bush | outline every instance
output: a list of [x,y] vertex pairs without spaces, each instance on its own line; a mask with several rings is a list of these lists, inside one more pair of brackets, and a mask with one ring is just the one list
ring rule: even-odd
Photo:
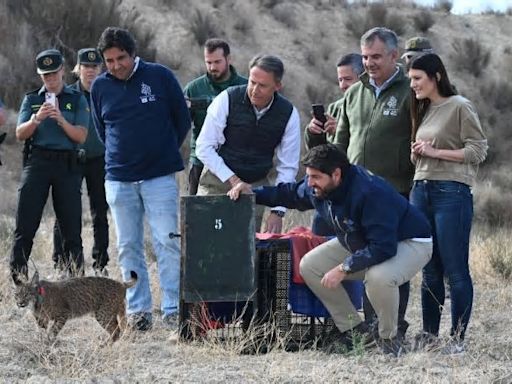
[[[495,226],[512,225],[512,193],[508,191],[509,187],[503,188],[495,181],[488,180],[485,182],[481,182],[474,188],[475,192],[475,218],[478,222],[486,224],[490,226]],[[493,179],[496,179],[497,175],[495,172]],[[510,181],[510,177],[504,179]],[[506,173],[503,170],[501,174]]]
[[431,12],[427,10],[423,9],[414,15],[413,18],[414,25],[417,30],[423,33],[425,33],[429,31],[431,27],[435,24],[435,19]]
[[453,7],[453,1],[449,0],[437,0],[435,4],[434,9],[446,12],[446,13],[450,13]]
[[271,9],[271,13],[275,19],[283,24],[289,28],[293,29],[297,28],[297,17],[295,9],[292,4],[288,3],[283,3],[285,4],[280,4],[275,6]]
[[510,242],[510,227],[504,226],[500,227],[488,226],[479,226],[478,235],[476,242],[482,253],[482,256],[488,260],[491,267],[496,274],[505,280],[510,280],[512,277],[512,248]]
[[486,69],[490,61],[490,50],[485,48],[477,39],[471,38],[457,38],[452,44],[454,51],[452,55],[455,65],[460,70],[465,71],[477,77]]
[[398,14],[391,14],[386,18],[386,22],[383,25],[388,28],[394,31],[398,36],[403,36],[406,31],[407,22],[408,20],[402,16]]
[[221,30],[212,17],[207,11],[201,11],[200,9],[196,9],[190,20],[190,29],[197,43],[201,47],[203,47],[205,42],[210,38],[219,37],[222,35]]
[[83,47],[95,46],[103,30],[108,26],[125,26],[131,30],[138,42],[138,54],[148,60],[153,60],[155,56],[155,50],[150,43],[154,37],[150,33],[133,26],[140,25],[140,14],[133,10],[125,17],[119,9],[122,0],[79,0],[64,4],[58,0],[46,0],[43,7],[41,2],[30,1],[6,0],[0,3],[0,51],[4,57],[3,63],[31,63],[30,70],[26,66],[16,65],[6,65],[0,68],[0,81],[2,85],[0,96],[9,107],[17,108],[24,93],[40,86],[40,80],[35,71],[35,55],[41,50],[53,47],[59,49],[66,59],[67,66],[70,70],[75,63],[77,50]]
[[388,14],[388,9],[385,3],[379,2],[369,4],[368,10],[353,8],[347,12],[347,17],[345,25],[347,29],[355,38],[359,39],[365,32],[374,27],[383,26],[393,30],[398,35],[402,35],[406,32],[407,19],[397,14]]
[[481,96],[483,96],[483,99],[487,101],[489,105],[500,111],[504,112],[508,110],[512,104],[512,84],[501,79],[502,80],[494,80],[484,83],[481,89]]

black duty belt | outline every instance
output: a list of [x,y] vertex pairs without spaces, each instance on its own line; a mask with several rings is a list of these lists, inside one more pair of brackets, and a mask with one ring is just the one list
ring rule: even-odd
[[47,160],[56,161],[68,161],[72,159],[75,155],[73,150],[55,150],[38,147],[34,146],[32,149],[32,155],[43,158]]

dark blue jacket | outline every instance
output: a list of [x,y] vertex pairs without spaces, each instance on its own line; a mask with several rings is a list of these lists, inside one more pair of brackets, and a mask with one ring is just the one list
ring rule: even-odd
[[106,179],[118,181],[135,181],[146,180],[183,170],[183,162],[179,150],[191,126],[190,115],[180,85],[171,71],[164,66],[154,63],[147,63],[139,60],[138,69],[126,80],[120,80],[105,72],[96,78],[91,89],[91,103],[93,120],[100,138],[105,143]]
[[262,187],[254,189],[256,196],[256,203],[268,206],[282,206],[301,210],[316,209],[319,213],[333,228],[339,241],[351,254],[345,262],[354,273],[382,262],[396,255],[398,242],[404,240],[412,238],[431,238],[431,229],[429,223],[423,214],[413,206],[390,185],[383,179],[372,174],[363,167],[352,165],[344,172],[341,184],[327,196],[325,200],[316,197],[312,188],[307,185],[308,177],[297,183],[284,183],[274,187]]

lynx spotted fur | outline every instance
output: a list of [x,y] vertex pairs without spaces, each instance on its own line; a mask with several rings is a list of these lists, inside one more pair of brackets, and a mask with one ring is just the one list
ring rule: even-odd
[[39,326],[46,329],[51,321],[53,322],[49,330],[49,338],[54,339],[69,319],[80,317],[89,313],[93,314],[98,322],[108,333],[112,341],[118,340],[121,332],[125,330],[126,326],[125,297],[126,289],[136,285],[137,275],[132,271],[130,281],[123,283],[104,277],[89,276],[85,277],[77,277],[66,280],[54,282],[39,279],[37,271],[29,282],[15,279],[15,300],[19,307],[30,306]]

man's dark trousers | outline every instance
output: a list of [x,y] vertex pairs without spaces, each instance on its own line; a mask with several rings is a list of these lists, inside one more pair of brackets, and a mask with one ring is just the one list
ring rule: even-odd
[[[108,221],[107,217],[108,207],[106,200],[104,184],[105,174],[105,164],[103,155],[86,159],[86,163],[82,167],[82,179],[85,179],[88,193],[92,223],[93,223],[94,244],[92,250],[93,268],[99,270],[103,269],[108,264],[109,258],[108,254],[109,234]],[[63,248],[61,233],[58,222],[56,220],[54,230],[54,247],[53,260],[56,265],[67,262],[68,256]]]

